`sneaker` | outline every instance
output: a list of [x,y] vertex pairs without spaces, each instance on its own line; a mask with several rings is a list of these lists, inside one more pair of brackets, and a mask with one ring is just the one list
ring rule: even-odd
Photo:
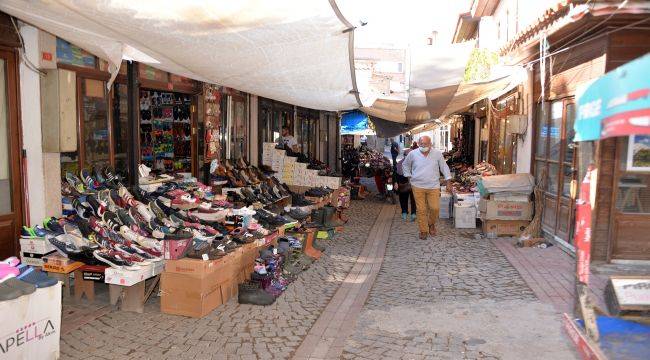
[[401,216],[403,220],[407,220],[408,214],[406,213],[402,213]]
[[70,172],[66,172],[65,178],[69,185],[75,189],[78,193],[85,193],[86,189],[83,182],[76,176]]
[[97,185],[94,179],[90,176],[90,172],[86,169],[81,169],[80,172],[80,177],[87,189],[93,190],[97,190]]
[[107,207],[107,203],[101,202],[98,198],[93,195],[88,195],[86,198],[87,202],[90,206],[95,216],[102,217]]
[[55,248],[58,253],[64,257],[68,258],[70,253],[78,253],[80,250],[73,244],[67,241],[63,234],[61,234],[56,236],[48,235],[47,234],[46,238]]
[[123,224],[121,222],[118,216],[114,213],[110,211],[106,211],[103,215],[102,219],[105,225],[111,230],[117,232]]
[[63,228],[59,223],[57,218],[53,217],[48,217],[43,220],[43,224],[44,228],[56,236],[64,233],[64,229]]
[[110,266],[110,267],[118,269],[135,270],[139,269],[140,267],[127,260],[116,251],[111,251],[105,250],[101,251],[96,249],[93,254],[98,260]]
[[118,193],[119,195],[127,206],[137,206],[139,203],[128,190],[127,188],[123,186],[119,188]]
[[158,251],[162,251],[162,245],[160,241],[155,239],[146,237],[138,234],[126,226],[121,226],[119,229],[119,233],[126,239],[144,247],[153,249]]
[[46,233],[45,229],[37,225],[36,225],[32,227],[23,226],[21,232],[21,236],[25,238],[40,238],[45,237]]

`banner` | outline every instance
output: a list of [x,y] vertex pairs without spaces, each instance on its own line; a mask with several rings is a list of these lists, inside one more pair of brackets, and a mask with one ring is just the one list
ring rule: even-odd
[[375,135],[375,133],[370,127],[368,115],[358,110],[354,110],[342,114],[341,121],[341,128],[340,135]]
[[591,84],[581,87],[577,91],[577,116],[574,128],[576,132],[575,141],[591,141],[603,138],[641,134],[650,135],[650,54],[621,66],[599,78]]
[[576,201],[576,214],[575,219],[576,223],[575,230],[575,241],[577,269],[577,276],[580,283],[588,284],[589,280],[590,268],[591,230],[591,214],[592,210],[591,201],[591,182],[592,172],[595,171],[593,165],[590,166],[580,186],[580,193],[579,197]]

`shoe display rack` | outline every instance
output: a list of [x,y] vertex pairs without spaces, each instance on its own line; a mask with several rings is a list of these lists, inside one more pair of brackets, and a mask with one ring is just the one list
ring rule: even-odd
[[180,172],[190,172],[192,159],[191,136],[191,100],[190,96],[176,93],[147,90],[141,90],[140,95],[140,142],[141,162],[153,169],[169,173]]

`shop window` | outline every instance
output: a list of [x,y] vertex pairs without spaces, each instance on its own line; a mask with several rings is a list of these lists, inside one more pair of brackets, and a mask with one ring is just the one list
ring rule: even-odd
[[57,37],[56,49],[57,55],[57,62],[64,64],[90,68],[97,68],[97,58],[93,55],[85,51],[79,47],[64,40]]
[[566,125],[565,123],[566,131],[566,141],[567,143],[565,152],[564,161],[569,163],[573,162],[573,159],[575,147],[574,141],[575,135],[574,125],[575,121],[575,103],[569,103],[566,107]]
[[563,114],[563,101],[556,101],[551,104],[551,116],[549,126],[549,160],[554,160],[556,161],[560,159],[560,154],[562,143],[561,134]]
[[623,145],[621,148],[619,162],[620,166],[617,186],[616,209],[622,213],[645,214],[650,214],[650,135],[635,135],[621,141]]
[[113,88],[113,120],[112,124],[113,128],[114,150],[115,167],[117,171],[124,173],[128,173],[128,165],[127,158],[129,137],[128,139],[128,106],[127,85],[123,84],[115,84]]
[[547,191],[551,194],[557,194],[558,190],[558,183],[559,165],[555,163],[549,163],[548,170],[548,176]]
[[95,166],[107,166],[110,162],[110,146],[108,126],[108,112],[107,105],[108,101],[104,81],[82,78],[81,81],[81,112],[83,151],[83,165],[86,169]]
[[232,96],[232,107],[231,144],[231,158],[236,159],[246,157],[247,153],[247,144],[248,130],[247,126],[248,122],[248,108],[246,98],[239,96]]
[[11,201],[12,198],[11,193],[12,189],[11,182],[11,164],[9,155],[10,151],[9,122],[9,114],[8,97],[6,93],[6,89],[7,79],[5,71],[5,60],[0,58],[0,215],[5,215],[11,213],[13,208]]
[[546,113],[547,110],[545,104],[541,104],[537,106],[537,117],[538,125],[537,129],[536,150],[536,156],[546,158],[546,149],[548,141],[548,136],[549,130]]

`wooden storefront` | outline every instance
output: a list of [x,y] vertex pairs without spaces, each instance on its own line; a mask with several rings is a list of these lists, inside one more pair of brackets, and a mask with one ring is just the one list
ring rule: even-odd
[[[607,262],[621,260],[650,260],[650,171],[639,170],[631,171],[627,166],[628,138],[616,138],[598,141],[594,143],[573,143],[573,126],[576,112],[575,97],[578,87],[650,51],[650,30],[638,28],[607,33],[575,45],[569,50],[553,56],[551,62],[547,60],[544,99],[536,104],[532,161],[532,170],[537,180],[546,179],[543,198],[544,208],[542,223],[545,234],[570,245],[573,241],[575,199],[577,184],[583,178],[588,156],[592,156],[598,170],[596,199],[594,209],[592,257],[593,261]],[[534,66],[534,99],[542,99],[542,81],[539,61]],[[562,35],[577,28],[578,24],[574,28],[565,30]],[[553,44],[553,37],[548,40]]]

